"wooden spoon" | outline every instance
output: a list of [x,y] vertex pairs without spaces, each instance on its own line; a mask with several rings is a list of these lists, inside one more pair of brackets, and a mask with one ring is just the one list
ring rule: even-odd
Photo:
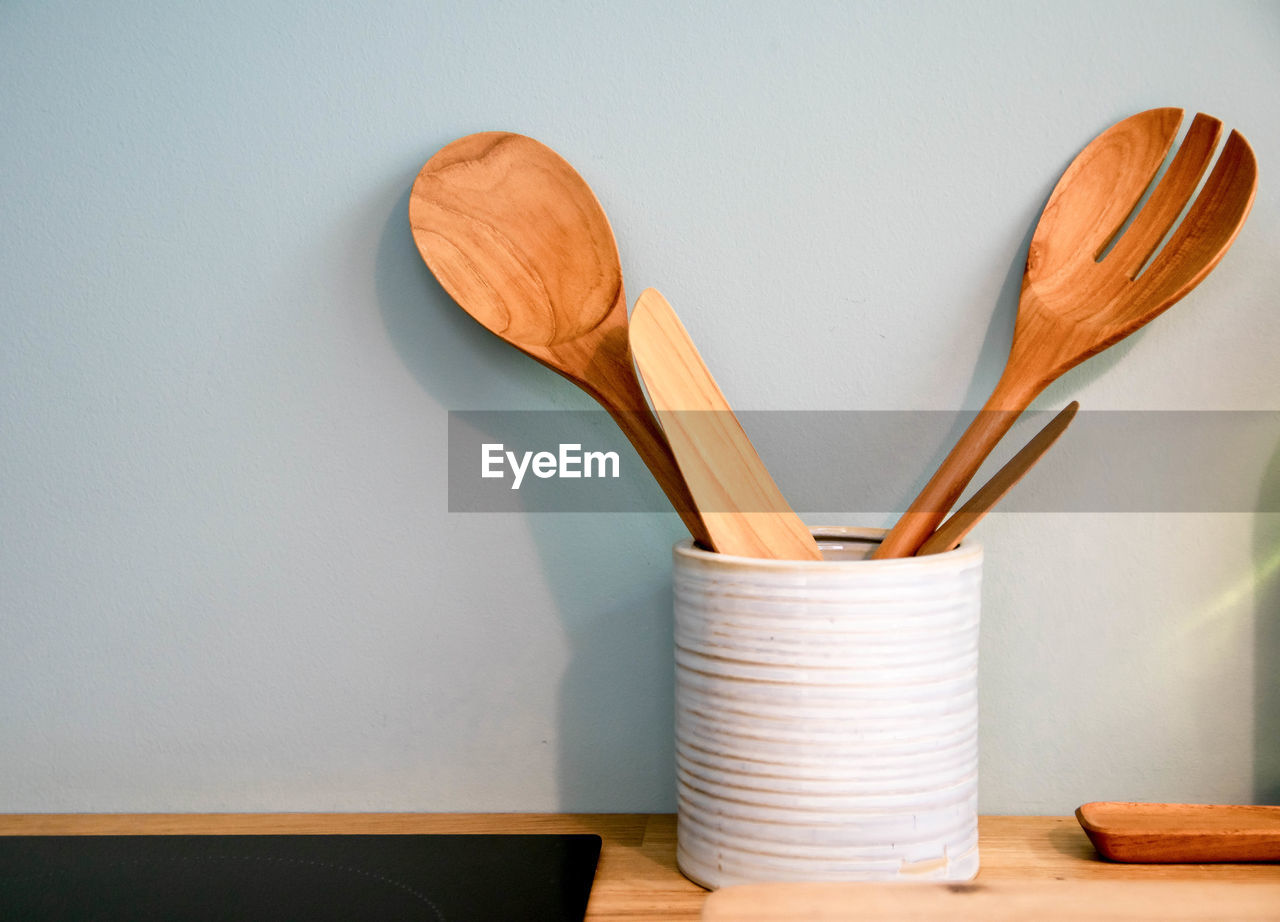
[[1086,834],[1102,856],[1119,862],[1156,863],[1267,862],[1280,861],[1280,806],[1267,806],[1102,802],[1083,804],[1076,811],[1076,816]]
[[989,400],[911,506],[886,537],[875,558],[911,556],[945,516],[990,451],[1035,396],[1067,370],[1132,333],[1184,296],[1216,266],[1239,232],[1251,206],[1256,188],[1256,161],[1247,141],[1234,130],[1224,145],[1213,170],[1176,230],[1155,256],[1151,256],[1192,197],[1216,147],[1221,127],[1219,120],[1198,113],[1166,173],[1127,230],[1120,231],[1166,157],[1182,119],[1182,109],[1162,107],[1135,115],[1105,130],[1076,157],[1057,184],[1043,212],[1029,248],[1012,345],[1006,367]]
[[1074,400],[1058,414],[957,511],[924,542],[915,556],[939,553],[955,549],[976,525],[1032,467],[1065,430],[1077,412],[1079,404]]
[[813,536],[783,498],[671,306],[656,290],[648,289],[641,294],[632,313],[629,332],[632,350],[642,379],[710,535],[711,547],[718,552],[742,556],[794,560],[823,560]]
[[530,138],[511,133],[489,132],[465,136],[445,146],[426,163],[413,184],[408,212],[415,241],[428,267],[457,303],[490,331],[584,389],[612,416],[644,460],[695,539],[707,545],[708,536],[659,425],[648,408],[635,376],[627,335],[627,305],[616,244],[604,211],[585,181],[553,150]]

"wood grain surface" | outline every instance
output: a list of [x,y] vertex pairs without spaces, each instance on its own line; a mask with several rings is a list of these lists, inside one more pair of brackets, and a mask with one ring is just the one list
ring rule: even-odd
[[945,552],[955,548],[979,522],[1037,462],[1066,429],[1078,410],[1078,402],[1073,401],[1061,411],[959,509],[927,539],[917,552],[917,556]]
[[941,920],[953,922],[1171,922],[1272,922],[1280,917],[1280,882],[1066,880],[1006,881],[964,883],[784,883],[747,885],[727,888],[710,895],[703,909],[704,922],[845,922],[851,920],[918,922]]
[[642,379],[679,466],[708,531],[712,548],[720,553],[759,558],[820,561],[824,558],[808,528],[794,513],[761,460],[678,316],[663,296],[652,288],[642,292],[630,317],[630,344]]
[[534,139],[507,132],[484,132],[457,139],[438,151],[424,166],[412,186],[408,218],[419,253],[442,286],[465,311],[493,333],[582,388],[606,410],[625,433],[696,540],[706,543],[708,537],[659,425],[649,409],[634,372],[627,334],[627,304],[616,241],[602,207],[585,181],[561,156]]
[[[1138,113],[1110,127],[1086,146],[1062,175],[1042,213],[1029,247],[1009,358],[988,401],[876,552],[878,558],[912,556],[940,523],[992,449],[1033,399],[1064,372],[1138,330],[1189,292],[1216,266],[1237,236],[1251,208],[1257,185],[1257,164],[1248,142],[1236,131],[1231,132],[1202,187],[1196,188],[1213,156],[1222,125],[1215,117],[1196,115],[1177,153],[1143,205],[1142,200],[1174,143],[1182,118],[1182,109],[1164,108]],[[1194,201],[1166,241],[1165,236],[1194,194]]]
[[1111,860],[1128,862],[1165,863],[1232,861],[1280,861],[1280,806],[1112,802],[1092,802],[1077,808],[1076,817],[1099,852]]
[[[605,841],[586,918],[592,922],[696,922],[708,893],[679,874],[675,861],[676,817],[666,814],[544,814],[289,813],[278,814],[0,814],[0,834],[293,834],[596,833]],[[1280,864],[1151,865],[1119,864],[1101,860],[1073,817],[983,816],[979,823],[982,866],[978,882],[1054,880],[1252,881],[1280,882]]]

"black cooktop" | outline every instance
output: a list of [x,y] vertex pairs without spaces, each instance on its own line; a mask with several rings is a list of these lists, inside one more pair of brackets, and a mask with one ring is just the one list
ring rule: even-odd
[[360,920],[401,922],[582,922],[601,847],[600,836],[585,835],[215,835],[135,836],[0,836],[0,920],[31,922],[226,922]]

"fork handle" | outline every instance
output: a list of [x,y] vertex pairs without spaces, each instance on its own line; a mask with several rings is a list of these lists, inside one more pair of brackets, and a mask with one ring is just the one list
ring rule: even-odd
[[1006,370],[984,407],[975,417],[932,477],[888,533],[873,555],[874,559],[883,559],[913,556],[938,527],[990,453],[1043,386],[1028,389],[1022,376],[1008,374]]

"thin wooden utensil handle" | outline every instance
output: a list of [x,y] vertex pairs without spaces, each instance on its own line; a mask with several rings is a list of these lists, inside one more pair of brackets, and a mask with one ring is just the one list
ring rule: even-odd
[[1077,412],[1079,404],[1074,400],[1057,415],[956,512],[927,539],[917,552],[917,556],[943,552],[954,549],[976,525],[1036,463],[1065,430]]
[[[608,413],[626,436],[667,497],[696,542],[709,549],[713,546],[708,530],[684,476],[677,463],[668,439],[646,400],[632,365],[632,355],[629,347],[625,346],[618,350],[598,350],[597,361],[617,365],[610,374],[600,377],[610,383],[611,389],[608,395],[586,388]],[[625,363],[610,361],[616,352],[625,359]],[[624,327],[621,336],[627,335]]]
[[673,506],[695,541],[708,549],[713,546],[706,526],[673,455],[667,439],[652,413],[648,409],[628,410],[608,408],[612,417],[631,443]]
[[1028,390],[1008,366],[988,401],[967,428],[935,473],[873,554],[874,559],[907,557],[916,554],[930,534],[936,530],[989,454],[1042,387]]

